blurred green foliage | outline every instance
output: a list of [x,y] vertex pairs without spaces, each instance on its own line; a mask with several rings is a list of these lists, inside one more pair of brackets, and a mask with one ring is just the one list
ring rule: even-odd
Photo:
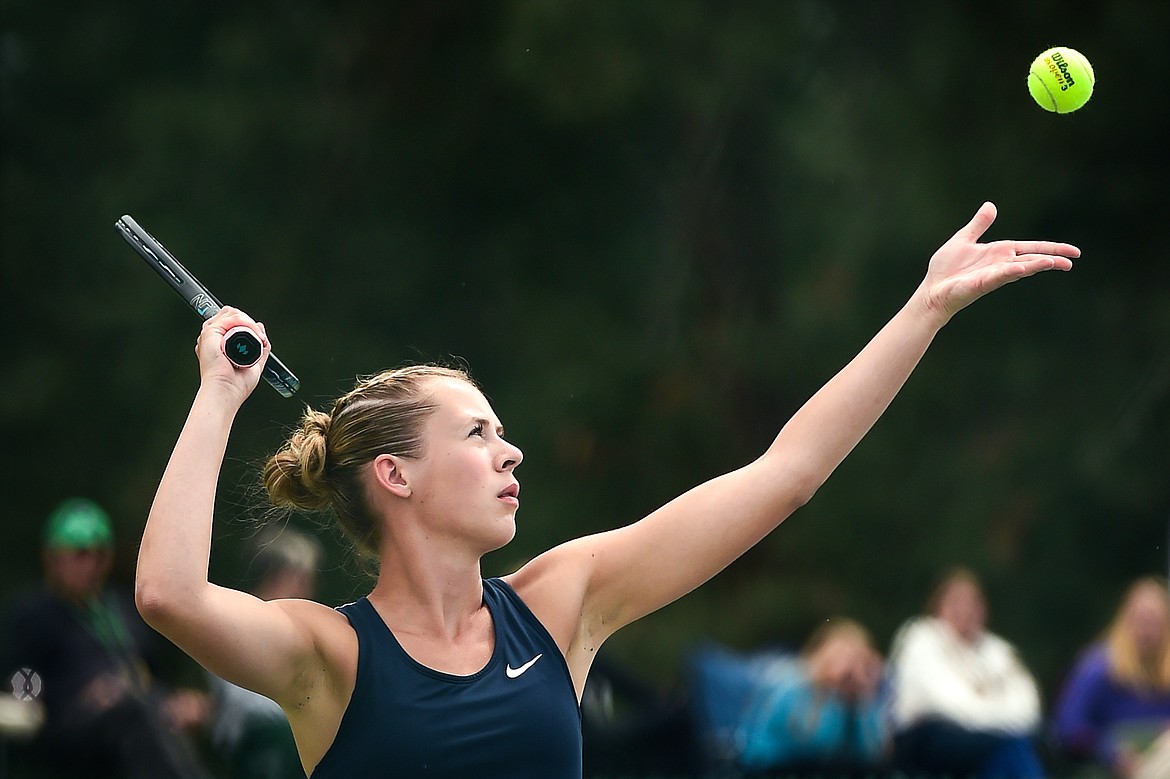
[[[525,454],[519,538],[484,562],[487,574],[503,573],[560,540],[632,521],[690,486],[757,456],[788,416],[868,339],[914,288],[930,254],[988,198],[1001,208],[989,238],[1058,238],[1085,249],[1076,271],[1010,287],[965,312],[948,327],[888,414],[807,508],[706,587],[618,635],[606,650],[669,677],[691,644],[708,637],[738,646],[800,641],[818,621],[843,612],[868,623],[882,643],[922,602],[935,576],[954,563],[972,566],[987,580],[994,628],[1016,641],[1051,691],[1080,647],[1100,630],[1128,580],[1167,566],[1170,360],[1160,341],[1170,329],[1170,291],[1163,233],[1167,91],[1161,54],[1170,5],[1119,1],[1055,17],[1047,4],[700,0],[448,2],[71,3],[7,0],[0,7],[0,248],[6,341],[0,400],[9,491],[0,560],[0,592],[37,577],[40,523],[62,497],[93,496],[118,519],[120,580],[131,580],[137,533],[197,382],[191,349],[199,323],[112,230],[118,215],[131,213],[223,298],[264,320],[280,355],[304,381],[299,402],[260,387],[238,420],[222,483],[213,576],[229,584],[246,573],[257,464],[309,403],[320,407],[360,375],[413,360],[465,359]],[[1081,113],[1057,118],[1032,105],[1023,80],[1032,57],[1054,43],[1078,47],[1095,63],[1098,93]],[[367,587],[336,543],[321,595],[329,603],[348,601]]]

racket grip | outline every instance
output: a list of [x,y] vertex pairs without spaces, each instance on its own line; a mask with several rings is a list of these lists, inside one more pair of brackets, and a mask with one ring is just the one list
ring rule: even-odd
[[230,362],[237,368],[247,368],[253,365],[260,359],[262,352],[262,343],[259,337],[251,328],[244,326],[238,326],[232,328],[225,333],[221,346],[222,351]]

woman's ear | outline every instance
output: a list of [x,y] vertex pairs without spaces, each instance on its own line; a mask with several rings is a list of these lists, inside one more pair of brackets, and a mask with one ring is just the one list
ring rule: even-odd
[[376,457],[372,464],[374,476],[378,486],[391,494],[401,498],[410,498],[412,490],[403,469],[401,459],[393,455],[383,454]]

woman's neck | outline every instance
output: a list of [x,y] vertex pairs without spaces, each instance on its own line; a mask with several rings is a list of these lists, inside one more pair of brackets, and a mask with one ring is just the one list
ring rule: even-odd
[[450,556],[432,555],[408,557],[383,549],[379,578],[368,598],[385,615],[393,630],[455,637],[463,633],[483,607],[483,590],[479,560],[457,560]]

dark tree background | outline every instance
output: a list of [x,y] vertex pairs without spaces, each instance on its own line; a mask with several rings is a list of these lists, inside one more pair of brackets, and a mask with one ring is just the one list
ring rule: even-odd
[[[223,298],[264,320],[281,356],[304,381],[298,401],[259,387],[238,420],[222,483],[213,576],[228,584],[243,577],[256,515],[255,468],[309,403],[320,407],[360,375],[409,361],[459,358],[472,367],[525,456],[518,539],[485,561],[485,573],[503,573],[558,541],[631,521],[688,487],[757,456],[789,415],[881,326],[917,284],[928,256],[988,198],[1001,209],[988,238],[1057,238],[1083,247],[1076,271],[1015,284],[964,312],[949,325],[887,415],[807,507],[708,586],[619,634],[605,651],[671,679],[689,646],[708,637],[740,647],[801,640],[815,623],[838,613],[860,618],[884,644],[945,567],[968,564],[987,580],[994,628],[1017,642],[1051,693],[1079,647],[1099,633],[1129,580],[1167,568],[1170,286],[1165,235],[1168,4],[1115,1],[1068,12],[1063,4],[777,1],[262,2],[246,3],[4,0],[0,28],[0,236],[5,344],[0,400],[7,482],[0,594],[36,578],[42,520],[63,497],[91,495],[114,514],[120,539],[117,578],[131,581],[138,531],[198,380],[192,350],[199,322],[112,230],[118,215],[131,213]],[[1033,105],[1024,84],[1030,59],[1054,43],[1080,48],[1097,68],[1097,94],[1080,113],[1056,117]],[[322,598],[342,603],[369,585],[333,543]]]

